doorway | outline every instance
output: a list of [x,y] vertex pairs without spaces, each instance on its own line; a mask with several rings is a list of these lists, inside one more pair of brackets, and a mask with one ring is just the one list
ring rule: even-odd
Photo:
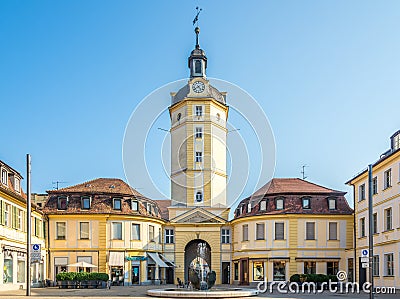
[[132,285],[139,285],[140,283],[140,266],[138,265],[132,265]]
[[366,268],[362,268],[361,257],[359,259],[359,284],[362,285],[366,282],[367,274]]
[[205,279],[208,272],[212,270],[211,267],[211,248],[209,244],[205,241],[200,239],[190,241],[185,248],[185,275],[184,280],[186,283],[189,279],[189,268],[195,268],[200,271]]
[[240,280],[239,284],[244,285],[248,285],[249,283],[249,262],[248,258],[244,259],[240,259]]
[[230,262],[222,262],[222,280],[221,278],[222,284],[230,284]]

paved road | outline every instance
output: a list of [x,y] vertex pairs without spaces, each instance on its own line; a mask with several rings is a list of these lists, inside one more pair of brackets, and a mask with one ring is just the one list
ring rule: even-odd
[[[88,298],[93,298],[95,299],[107,297],[107,299],[115,299],[123,297],[128,297],[140,299],[149,299],[155,297],[147,297],[145,292],[149,289],[171,287],[175,287],[172,285],[167,286],[114,286],[110,289],[70,289],[48,288],[32,289],[31,296],[35,299],[43,298],[48,299],[58,299],[61,297],[68,297],[69,299]],[[264,293],[259,295],[258,297],[265,298],[277,298],[284,299],[288,298],[293,299],[321,299],[321,295],[326,299],[339,299],[339,296],[348,299],[369,299],[369,294],[332,294],[326,292],[322,294],[280,294],[275,292],[273,293]],[[25,290],[18,290],[16,291],[0,291],[0,299],[14,299],[29,298],[25,296]],[[383,295],[375,295],[375,299],[399,299],[400,290],[397,290],[397,294]]]

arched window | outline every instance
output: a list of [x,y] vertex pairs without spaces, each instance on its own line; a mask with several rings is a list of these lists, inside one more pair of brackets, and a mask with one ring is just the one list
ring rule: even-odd
[[199,202],[203,201],[203,196],[202,192],[198,191],[196,194],[196,201]]
[[195,73],[197,74],[201,74],[201,61],[199,60],[195,60]]

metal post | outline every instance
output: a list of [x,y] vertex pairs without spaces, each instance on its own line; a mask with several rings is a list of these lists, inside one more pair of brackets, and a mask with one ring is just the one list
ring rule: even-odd
[[373,184],[372,169],[372,165],[371,163],[368,167],[368,180],[369,194],[368,199],[369,225],[369,274],[369,278],[371,285],[370,294],[369,298],[372,299],[374,298],[374,281],[373,272],[374,268],[373,261],[373,211]]
[[31,261],[30,257],[31,245],[31,188],[30,184],[31,168],[31,158],[30,154],[26,154],[27,160],[27,194],[27,216],[26,220],[27,232],[27,248],[26,269],[26,296],[30,296],[31,294]]

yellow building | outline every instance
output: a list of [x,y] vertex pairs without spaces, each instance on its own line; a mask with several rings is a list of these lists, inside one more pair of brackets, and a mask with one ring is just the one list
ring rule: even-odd
[[[195,27],[196,45],[188,60],[190,75],[188,83],[175,93],[171,93],[171,105],[169,109],[171,121],[171,204],[169,208],[169,221],[166,225],[164,254],[176,264],[175,273],[170,275],[187,282],[189,269],[195,267],[197,263],[201,263],[206,272],[212,270],[216,272],[217,284],[224,282],[229,283],[229,270],[231,258],[231,244],[221,244],[221,232],[229,229],[228,219],[229,209],[226,205],[226,188],[227,182],[226,159],[226,144],[228,109],[226,102],[226,93],[218,91],[206,78],[207,59],[204,52],[199,45],[199,28]],[[199,262],[198,252],[202,247],[206,253]]]
[[254,194],[240,203],[235,212],[235,217],[231,222],[233,233],[233,282],[239,284],[257,283],[261,281],[288,281],[291,275],[306,273],[335,275],[338,270],[345,270],[351,274],[353,270],[352,260],[346,260],[346,251],[351,251],[353,239],[353,213],[344,196],[344,192],[333,190],[297,178],[273,179]]
[[[21,174],[2,161],[0,161],[0,176],[1,180],[0,185],[0,268],[3,269],[3,276],[0,280],[0,290],[18,289],[22,286],[26,287],[26,264],[27,260],[26,233],[27,229],[26,212],[26,196],[23,191],[21,185],[22,178]],[[45,278],[46,268],[46,262],[45,231],[43,214],[36,209],[36,205],[32,205],[32,216],[31,220],[32,228],[32,244],[39,244],[41,248],[41,258],[33,261],[31,267],[32,286],[41,286]]]
[[391,136],[391,148],[380,156],[379,160],[374,163],[372,169],[373,219],[369,220],[368,209],[368,196],[369,194],[368,171],[365,169],[346,183],[350,185],[354,188],[356,246],[355,250],[357,265],[357,280],[361,283],[368,281],[369,273],[370,269],[362,268],[361,257],[361,251],[368,248],[369,222],[373,221],[373,246],[374,282],[376,286],[394,286],[398,288],[400,285],[400,279],[399,274],[400,262],[400,131],[397,132]]
[[[164,269],[173,265],[161,255],[162,247],[162,227],[165,222],[162,218],[160,209],[156,202],[146,198],[119,179],[106,179],[102,178],[90,181],[77,185],[56,190],[48,191],[49,197],[43,210],[48,217],[49,239],[49,277],[53,280],[60,271],[95,271],[109,273],[110,277],[114,284],[142,284],[158,282],[165,277]],[[68,266],[78,262],[86,262],[93,265],[92,268],[81,269],[75,266]]]

